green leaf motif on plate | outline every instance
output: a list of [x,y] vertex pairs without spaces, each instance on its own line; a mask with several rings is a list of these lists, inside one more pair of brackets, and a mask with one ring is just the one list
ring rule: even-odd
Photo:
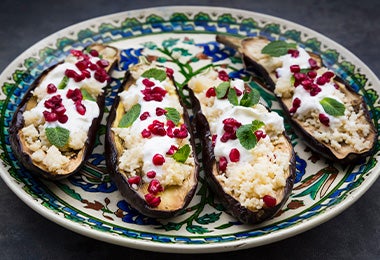
[[251,18],[246,18],[248,19],[243,19],[241,23],[241,28],[242,30],[246,30],[256,28],[258,27],[258,23],[253,19]]
[[204,225],[212,223],[214,223],[220,219],[221,211],[220,213],[216,213],[206,214],[196,219],[196,222],[200,224]]
[[99,28],[99,32],[101,33],[105,33],[110,32],[116,28],[111,24],[109,23],[102,23]]
[[364,88],[364,86],[365,86],[368,79],[367,79],[365,75],[359,73],[355,73],[352,77],[359,86],[360,88]]
[[300,31],[294,30],[289,30],[284,33],[284,36],[297,42],[301,42],[301,35]]
[[201,12],[196,15],[195,14],[194,21],[197,23],[203,23],[212,21],[212,20],[209,15],[209,14],[202,12]]
[[209,233],[210,231],[208,229],[201,226],[195,225],[189,225],[191,226],[187,226],[186,229],[189,232],[193,234],[200,234]]
[[179,39],[180,38],[171,38],[167,39],[162,42],[162,46],[166,48],[172,47],[176,45],[178,43]]
[[323,52],[325,53],[322,54],[322,58],[327,61],[329,61],[326,63],[330,64],[333,64],[338,62],[338,59],[339,55],[337,51],[333,49],[329,49]]
[[269,24],[268,24],[262,29],[265,31],[269,33],[278,34],[282,33],[281,32],[279,24],[271,23]]
[[321,44],[322,43],[315,38],[310,38],[312,39],[308,39],[305,43],[305,47],[311,48],[310,49],[314,52],[319,53]]
[[95,34],[92,30],[88,29],[84,29],[84,30],[79,31],[78,35],[78,39],[80,40],[84,40],[85,39],[90,38]]
[[72,189],[67,185],[63,183],[59,182],[57,182],[56,185],[65,193],[71,197],[79,201],[83,200],[82,199],[81,195],[79,193],[75,192],[76,191]]
[[141,28],[142,25],[141,24],[136,18],[127,18],[121,23],[123,24],[121,24],[123,28],[135,28],[133,29]]
[[219,16],[217,20],[218,24],[218,25],[222,26],[228,24],[236,24],[236,19],[230,14],[221,14],[223,15]]
[[192,54],[187,50],[183,48],[180,48],[176,47],[178,48],[173,48],[172,50],[173,52],[177,52],[181,53],[182,56],[191,56]]
[[49,57],[49,56],[53,56],[56,51],[56,50],[53,49],[49,47],[47,47],[45,48],[40,50],[39,52],[39,56],[41,59],[45,59]]
[[170,17],[169,21],[170,19],[170,22],[185,22],[189,21],[188,17],[183,13],[175,13]]
[[36,58],[30,57],[26,59],[25,58],[24,65],[27,68],[29,68],[33,67],[37,64],[38,60]]
[[6,81],[2,87],[2,91],[6,96],[7,94],[7,96],[11,94],[16,87],[16,84],[12,84],[7,82]]
[[149,15],[146,20],[147,23],[154,24],[160,24],[165,22],[165,20],[161,17],[154,14],[150,15]]
[[143,43],[142,46],[150,50],[154,50],[157,49],[157,44],[151,41],[150,41]]

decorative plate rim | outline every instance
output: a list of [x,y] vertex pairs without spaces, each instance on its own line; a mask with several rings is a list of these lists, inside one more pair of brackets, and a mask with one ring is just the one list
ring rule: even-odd
[[[70,230],[89,237],[114,244],[145,250],[164,252],[190,253],[221,252],[248,248],[262,245],[274,242],[302,233],[319,225],[336,216],[341,213],[355,202],[368,190],[377,179],[380,173],[379,167],[378,163],[369,173],[363,184],[359,187],[348,193],[347,197],[336,205],[326,209],[323,213],[313,217],[295,225],[281,229],[266,235],[255,237],[251,237],[233,241],[205,244],[190,244],[153,242],[146,240],[137,240],[133,238],[124,236],[114,235],[96,230],[72,221],[68,221],[59,214],[49,210],[33,198],[17,185],[17,181],[9,173],[7,167],[0,165],[0,175],[8,187],[25,203],[35,211],[50,220]],[[0,83],[4,83],[11,74],[17,67],[19,63],[29,57],[32,52],[51,45],[52,41],[56,40],[73,32],[78,31],[91,25],[101,23],[117,17],[132,17],[138,13],[149,13],[153,11],[165,14],[172,14],[179,8],[190,10],[189,12],[209,12],[212,10],[216,13],[228,12],[245,16],[256,16],[262,19],[296,28],[304,33],[306,32],[316,37],[328,46],[335,46],[343,57],[347,57],[369,77],[374,86],[380,83],[373,71],[356,56],[340,44],[321,34],[313,30],[299,24],[280,18],[265,14],[238,9],[222,7],[187,5],[181,5],[179,6],[164,6],[124,11],[93,18],[71,25],[47,36],[34,44],[19,55],[0,73]]]

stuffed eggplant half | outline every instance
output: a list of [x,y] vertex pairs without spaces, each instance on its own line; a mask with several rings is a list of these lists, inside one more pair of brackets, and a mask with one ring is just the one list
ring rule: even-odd
[[295,156],[293,148],[285,133],[283,120],[277,113],[269,111],[266,107],[259,103],[259,92],[249,87],[240,79],[229,79],[225,71],[210,70],[191,79],[188,85],[190,94],[194,107],[194,118],[203,146],[202,158],[207,181],[228,212],[242,222],[252,224],[261,222],[275,215],[287,200],[292,190],[295,176]]
[[102,118],[105,98],[104,89],[110,80],[109,74],[119,59],[119,50],[113,47],[100,44],[89,45],[85,50],[71,50],[70,55],[63,61],[43,72],[31,86],[25,95],[15,113],[10,126],[10,143],[15,155],[25,168],[38,175],[50,179],[59,179],[64,178],[78,171],[92,151],[98,128]]
[[196,190],[198,179],[198,164],[194,148],[194,140],[187,111],[181,104],[173,78],[171,69],[159,67],[152,64],[141,63],[129,69],[119,93],[115,100],[108,119],[106,139],[106,157],[111,176],[123,196],[130,205],[146,216],[158,218],[168,218],[179,214],[190,202]]
[[277,97],[285,113],[290,120],[296,132],[312,150],[329,159],[344,164],[351,163],[364,158],[372,153],[377,139],[377,132],[370,117],[367,106],[362,96],[357,93],[345,82],[332,71],[325,67],[320,56],[309,52],[294,43],[288,43],[284,41],[270,41],[263,37],[241,39],[233,37],[218,35],[216,40],[236,49],[241,53],[246,70],[265,80],[267,89],[273,92]]

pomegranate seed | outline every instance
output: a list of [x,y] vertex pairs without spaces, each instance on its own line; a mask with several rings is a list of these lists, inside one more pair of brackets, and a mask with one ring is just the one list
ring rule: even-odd
[[58,117],[58,121],[63,124],[67,122],[68,120],[68,116],[66,114],[62,114],[57,116]]
[[340,88],[338,84],[336,83],[334,83],[334,87],[335,89],[339,89]]
[[216,96],[216,92],[214,87],[209,88],[206,92],[206,97],[208,98]]
[[297,107],[296,108],[300,107],[301,103],[301,100],[299,98],[295,98],[292,103],[293,107]]
[[76,104],[75,104],[77,112],[81,115],[84,115],[86,112],[86,107],[81,103],[80,102],[76,102]]
[[306,74],[302,73],[298,72],[300,73],[295,73],[294,76],[295,80],[299,82],[304,81],[302,80],[306,79]]
[[290,71],[293,73],[297,73],[300,72],[300,66],[298,65],[291,65],[290,67]]
[[96,64],[101,67],[103,68],[107,68],[105,67],[109,66],[109,62],[107,60],[101,59],[97,61]]
[[70,53],[74,56],[79,57],[83,56],[83,55],[82,51],[78,50],[71,50]]
[[261,138],[265,138],[266,136],[266,135],[262,130],[258,130],[254,132],[255,135],[257,139],[257,141],[260,141]]
[[87,70],[82,70],[81,73],[82,71],[82,76],[86,78],[91,78],[91,73]]
[[289,51],[288,49],[288,54],[291,54],[292,57],[295,58],[299,57],[299,51],[295,49],[290,49]]
[[336,75],[331,71],[326,71],[326,72],[322,74],[322,78],[323,77],[330,80],[330,79],[334,77]]
[[221,172],[225,172],[227,167],[228,162],[226,158],[227,157],[221,157],[219,160],[219,171]]
[[316,60],[312,58],[311,57],[308,61],[311,68],[311,69],[315,69],[319,68],[319,67]]
[[167,113],[167,111],[165,109],[158,107],[156,109],[156,114],[157,116],[161,116]]
[[142,130],[141,134],[143,138],[147,138],[151,136],[151,134],[152,134],[149,130],[145,129],[143,130]]
[[229,77],[226,71],[222,70],[218,72],[218,78],[223,81],[228,81],[229,79]]
[[99,70],[96,70],[94,74],[94,78],[101,83],[103,83],[108,80],[108,75]]
[[303,87],[307,90],[310,90],[311,89],[312,81],[310,79],[306,79],[301,82],[301,83]]
[[174,137],[173,128],[169,126],[166,131],[168,136],[171,138],[173,138]]
[[171,146],[167,152],[166,154],[169,155],[173,155],[178,149],[175,145],[171,145]]
[[76,63],[75,64],[78,69],[81,70],[81,71],[86,69],[89,65],[89,61],[87,60],[82,60],[80,61],[79,61]]
[[54,84],[50,83],[47,85],[47,93],[50,94],[55,93],[57,90],[57,88]]
[[53,112],[45,111],[43,111],[43,115],[46,121],[49,122],[53,122],[57,120],[58,118],[57,114]]
[[73,90],[71,89],[69,89],[66,95],[67,98],[71,99],[75,102],[77,101],[81,101],[83,98],[83,96],[79,88],[77,88]]
[[170,78],[172,78],[174,73],[174,70],[170,68],[166,68],[166,75]]
[[156,84],[148,79],[143,79],[142,83],[148,88],[150,88],[154,86]]
[[54,109],[54,112],[58,114],[58,115],[62,115],[66,112],[66,108],[62,105],[59,107]]
[[222,121],[223,123],[224,124],[228,124],[233,125],[238,127],[242,126],[240,125],[242,124],[233,118],[227,118]]
[[235,93],[236,91],[237,96],[241,96],[243,92],[237,88],[235,87],[234,86]]
[[164,156],[163,156],[160,154],[155,154],[153,157],[152,161],[154,165],[159,166],[164,164],[165,160]]
[[157,179],[153,179],[153,181],[152,179],[148,186],[148,192],[155,195],[158,193],[163,191],[164,190],[162,186],[158,180]]
[[236,133],[231,133],[225,132],[220,139],[221,141],[221,142],[225,143],[229,140],[232,139],[230,140],[235,140],[236,138]]
[[167,126],[171,128],[174,128],[175,126],[174,122],[172,120],[168,120],[166,123]]
[[145,111],[147,112],[143,112],[140,116],[140,120],[142,120],[142,121],[147,119],[150,115],[149,112]]
[[90,63],[89,66],[90,70],[95,71],[99,69],[97,65],[93,63]]
[[273,197],[269,195],[265,195],[263,198],[263,200],[266,206],[268,207],[272,207],[276,206],[276,198]]
[[152,194],[149,193],[144,196],[146,201],[148,205],[149,206],[154,208],[158,206],[161,202],[161,201],[160,197],[157,197]]
[[99,55],[98,51],[94,49],[90,50],[89,54],[94,57],[98,57]]
[[229,154],[229,157],[232,163],[233,162],[238,162],[240,159],[240,153],[238,149],[235,148],[231,149],[231,150]]
[[323,90],[319,87],[317,86],[319,85],[312,85],[312,90],[311,88],[310,95],[312,96],[316,96],[318,93],[322,91]]
[[329,125],[329,120],[328,116],[325,116],[327,115],[321,113],[320,115],[319,113],[319,119],[322,124],[328,127]]
[[309,71],[308,70],[307,75],[312,79],[313,79],[317,76],[317,72],[313,70]]
[[322,86],[323,85],[325,84],[330,80],[325,78],[326,77],[321,76],[317,78],[316,82],[317,84]]
[[150,172],[149,170],[146,174],[148,178],[154,178],[156,176],[156,172],[152,170]]
[[141,177],[139,176],[135,176],[128,178],[128,180],[127,180],[130,185],[135,184],[139,184],[141,180]]

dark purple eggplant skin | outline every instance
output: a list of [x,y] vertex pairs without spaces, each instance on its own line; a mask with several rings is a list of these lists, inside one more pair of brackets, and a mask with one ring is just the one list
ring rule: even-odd
[[[92,153],[93,147],[95,143],[98,130],[103,116],[105,104],[105,93],[99,94],[96,101],[99,107],[99,116],[93,120],[88,132],[88,136],[83,149],[82,158],[80,158],[80,162],[74,170],[66,174],[53,174],[40,168],[34,164],[31,158],[23,149],[18,132],[23,128],[25,123],[23,117],[23,113],[25,110],[28,102],[33,95],[33,91],[39,84],[47,74],[62,62],[60,62],[42,72],[36,80],[32,84],[22,99],[13,117],[9,128],[10,142],[11,147],[14,154],[23,167],[35,175],[52,181],[64,179],[73,174],[77,173]],[[110,68],[110,72],[115,67],[117,62],[114,62]]]
[[[265,207],[258,211],[252,211],[241,205],[241,203],[230,195],[225,192],[220,182],[216,179],[215,174],[218,174],[212,141],[212,137],[208,121],[202,112],[199,100],[195,97],[194,92],[190,89],[185,87],[189,92],[190,99],[193,105],[194,121],[202,147],[202,161],[205,174],[205,178],[211,190],[222,204],[226,212],[245,224],[258,224],[273,217],[283,206],[287,201],[292,191],[296,174],[296,158],[294,150],[292,148],[292,154],[289,163],[289,175],[286,180],[286,184],[284,188],[282,200],[274,207]],[[284,133],[289,143],[290,145],[290,140],[286,134]]]
[[[183,115],[185,123],[189,129],[190,141],[192,148],[195,165],[194,174],[194,184],[191,190],[186,195],[181,208],[176,210],[160,210],[151,207],[146,203],[145,199],[138,194],[131,186],[124,175],[118,171],[118,161],[119,155],[115,143],[115,137],[111,129],[116,116],[116,111],[120,101],[119,95],[116,96],[109,114],[107,121],[107,126],[105,142],[105,147],[106,163],[109,170],[109,174],[112,180],[117,186],[119,191],[129,205],[144,215],[149,217],[163,219],[174,217],[181,214],[183,212],[194,196],[197,188],[199,172],[200,171],[198,159],[196,154],[194,133],[188,112],[179,94],[177,88],[177,92],[181,104],[183,108]],[[133,78],[127,70],[124,81],[119,89],[119,94],[125,89],[126,84]]]
[[[334,79],[336,83],[344,85],[344,86],[348,92],[356,96],[358,101],[356,105],[358,106],[362,105],[367,122],[371,125],[371,132],[373,133],[371,136],[372,148],[367,151],[359,153],[355,152],[348,153],[344,158],[338,158],[331,150],[328,146],[318,141],[295,120],[290,116],[289,107],[285,104],[281,98],[275,95],[281,107],[288,122],[291,124],[294,131],[312,151],[331,161],[344,165],[355,163],[365,160],[365,158],[373,154],[375,148],[375,144],[378,138],[378,133],[370,116],[367,105],[362,96],[355,92],[355,91],[348,83],[336,75]],[[244,67],[246,71],[255,77],[257,81],[261,82],[261,86],[272,92],[275,90],[275,83],[266,69],[242,51],[242,48],[239,48]],[[314,53],[310,53],[317,61],[319,65],[326,67],[323,63],[323,59]],[[217,36],[216,39],[220,42],[226,44],[222,36]],[[227,43],[230,47],[236,48],[236,45],[231,45]],[[246,40],[242,39],[242,43]]]

